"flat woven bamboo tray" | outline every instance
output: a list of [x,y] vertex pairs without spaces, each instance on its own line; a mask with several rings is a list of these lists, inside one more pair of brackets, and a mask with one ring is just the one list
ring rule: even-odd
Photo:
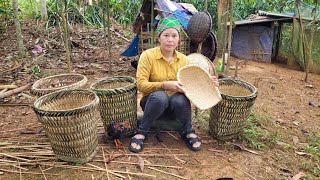
[[55,92],[39,97],[34,103],[34,110],[37,115],[38,119],[42,124],[49,139],[54,153],[56,154],[57,158],[65,161],[83,164],[89,161],[95,156],[98,143],[97,134],[97,118],[98,113],[97,109],[99,102],[98,97],[93,92],[86,90],[63,90]]
[[[105,130],[105,134],[108,138],[108,134],[107,132],[110,126],[111,125],[118,122],[125,122],[127,121],[129,125],[127,133],[128,136],[132,134],[137,128],[137,90],[136,81],[133,77],[125,76],[119,76],[117,77],[111,77],[98,81],[91,85],[91,89],[97,94],[100,100],[99,106],[100,114],[101,115]],[[126,134],[122,135],[126,137]]]
[[39,80],[34,83],[31,89],[31,93],[39,97],[46,94],[64,89],[75,89],[83,87],[87,82],[87,78],[83,75],[79,74],[60,74],[58,75],[50,76]]
[[222,99],[218,104],[211,109],[210,114],[209,125],[210,133],[218,139],[223,140],[228,140],[237,137],[243,130],[246,120],[250,114],[251,108],[254,103],[257,96],[257,91],[255,87],[249,83],[241,80],[237,80],[225,78],[219,80],[219,88],[221,93]]
[[194,65],[198,65],[199,66],[205,70],[211,75],[212,75],[212,76],[216,74],[215,72],[215,68],[213,64],[208,58],[203,55],[199,53],[192,53],[187,56],[187,60],[188,59],[190,64]]
[[182,67],[178,72],[178,80],[183,83],[182,87],[185,92],[186,95],[191,102],[197,107],[202,110],[208,109],[217,104],[221,99],[221,97],[218,89],[212,82],[210,78],[210,76],[207,71],[197,65],[189,65]]

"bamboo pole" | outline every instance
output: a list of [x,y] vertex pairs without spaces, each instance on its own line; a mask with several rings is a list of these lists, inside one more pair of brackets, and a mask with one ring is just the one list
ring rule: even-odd
[[206,12],[208,9],[208,0],[205,0],[204,9]]
[[67,21],[66,18],[66,12],[67,4],[66,0],[60,0],[61,5],[60,12],[60,16],[62,20],[63,28],[64,38],[64,42],[66,53],[66,59],[68,68],[68,72],[71,73],[71,61],[70,38],[68,27]]
[[[233,10],[234,0],[230,0],[229,7],[229,24],[230,22],[229,26],[228,39],[228,54],[227,58],[230,59],[231,47],[232,40],[232,36],[233,20]],[[223,66],[227,65],[226,70],[227,77],[229,74],[229,64],[225,58],[223,60]]]
[[155,40],[154,31],[153,25],[154,17],[154,1],[152,0],[151,3],[151,23],[150,21],[151,25],[150,23],[151,27],[151,47],[154,47],[154,38]]
[[111,40],[110,24],[110,8],[109,6],[110,4],[109,0],[107,0],[107,17],[108,21],[107,21],[108,37],[108,51],[109,67],[109,74],[112,75],[112,65],[111,50],[111,45],[112,47]]

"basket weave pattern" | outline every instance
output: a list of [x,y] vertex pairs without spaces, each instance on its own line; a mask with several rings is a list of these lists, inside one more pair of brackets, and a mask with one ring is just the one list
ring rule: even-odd
[[250,114],[251,108],[254,103],[257,96],[257,92],[256,88],[252,85],[244,81],[238,80],[226,79],[219,80],[222,99],[216,106],[212,107],[210,113],[209,126],[211,134],[218,139],[225,140],[231,139],[237,137],[243,130],[246,120]]
[[49,139],[54,153],[56,154],[57,158],[66,161],[78,163],[85,163],[89,161],[94,157],[98,143],[97,134],[97,109],[99,101],[98,97],[92,92],[85,90],[63,90],[51,93],[41,97],[34,102],[34,111],[36,112],[38,119],[42,124]]
[[202,12],[199,12],[192,16],[188,24],[187,31],[188,36],[192,42],[199,44],[200,43],[204,41],[208,36],[211,31],[212,25],[212,19],[210,14],[206,11]]
[[137,92],[136,81],[134,78],[127,76],[119,76],[105,79],[97,82],[92,85],[91,88],[98,96],[100,100],[99,106],[100,114],[101,115],[107,137],[107,131],[110,125],[117,122],[121,122],[128,121],[130,126],[130,133],[136,130],[137,124]]
[[202,110],[208,109],[212,107],[216,104],[221,100],[221,97],[219,92],[217,88],[212,82],[209,74],[206,70],[201,67],[197,65],[191,65],[193,64],[182,67],[178,72],[178,80],[184,84],[182,88],[185,92],[186,95],[195,106]]
[[39,80],[34,83],[31,90],[31,93],[39,97],[46,94],[56,91],[64,89],[75,89],[83,87],[87,82],[87,78],[83,75],[79,74],[60,74],[58,75],[50,76]]

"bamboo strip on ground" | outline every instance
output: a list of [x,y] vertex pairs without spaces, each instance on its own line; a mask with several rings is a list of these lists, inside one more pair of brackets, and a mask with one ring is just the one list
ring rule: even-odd
[[10,90],[1,94],[0,95],[0,99],[7,97],[12,95],[23,91],[29,88],[30,86],[30,84],[27,84],[27,85],[11,90]]
[[4,153],[0,153],[0,156],[4,156],[16,159],[18,160],[27,161],[27,162],[31,160],[28,159],[17,157],[16,156]]
[[166,133],[168,134],[174,138],[174,139],[179,140],[178,138],[171,133],[169,132]]
[[[145,164],[145,166],[161,167],[167,168],[178,169],[183,169],[183,167],[179,166],[171,166],[167,165],[153,164]],[[133,165],[138,165],[138,163],[129,162],[117,161],[109,161],[112,163],[126,164]]]
[[104,148],[102,147],[101,147],[103,155],[103,159],[106,171],[107,171],[107,179],[110,180],[108,169],[106,161],[104,152]]
[[177,175],[176,174],[164,171],[151,167],[148,167],[148,168],[156,171],[161,172],[165,174],[166,174],[176,177],[183,179],[187,179],[187,178]]
[[[188,154],[121,154],[121,155],[126,156],[130,156],[145,157],[163,157],[178,156],[188,156]],[[116,154],[105,154],[108,155],[118,155]],[[102,158],[102,156],[95,156],[98,157]]]
[[39,167],[45,180],[47,180],[46,176],[45,176],[44,172],[39,164]]
[[0,89],[14,89],[18,87],[19,86],[13,84],[11,85],[0,85]]
[[[19,171],[16,171],[4,169],[0,169],[0,171],[5,172],[14,173],[21,173]],[[21,172],[22,175],[23,174],[31,174],[38,175],[42,175],[42,173],[30,172]],[[47,175],[58,176],[58,174],[44,173]]]
[[2,166],[12,166],[18,169],[22,169],[23,170],[28,171],[29,169],[21,167],[22,166],[18,166],[19,164],[18,162],[18,165],[12,164],[0,164]]
[[115,175],[124,179],[125,179],[125,176],[123,176],[114,172],[113,172],[109,170],[108,171],[98,166],[88,163],[86,163],[86,164],[95,168],[97,169],[95,170],[98,170],[108,172],[111,174]]
[[123,171],[111,170],[114,172],[119,173],[132,175],[146,177],[156,178],[156,176],[154,175],[147,174],[143,173],[139,173],[127,172]]

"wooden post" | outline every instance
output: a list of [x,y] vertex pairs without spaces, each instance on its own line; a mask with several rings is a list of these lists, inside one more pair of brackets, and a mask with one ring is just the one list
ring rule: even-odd
[[274,59],[277,59],[279,51],[280,45],[281,45],[281,41],[282,29],[283,23],[279,22],[277,29],[277,32],[276,41],[277,39],[275,49]]

